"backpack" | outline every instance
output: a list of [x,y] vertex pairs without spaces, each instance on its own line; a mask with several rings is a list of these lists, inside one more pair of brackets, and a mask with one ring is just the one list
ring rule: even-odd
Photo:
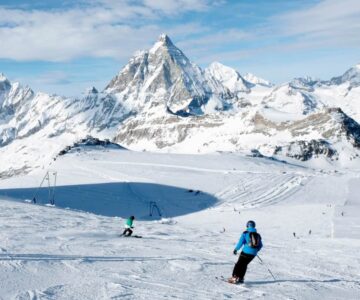
[[249,247],[254,248],[258,248],[260,246],[261,242],[261,235],[256,232],[251,232],[245,231],[244,234],[249,233],[249,242],[247,244]]

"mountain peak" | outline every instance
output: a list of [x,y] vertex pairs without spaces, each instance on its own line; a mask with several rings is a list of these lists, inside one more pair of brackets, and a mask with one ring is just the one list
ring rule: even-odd
[[334,77],[330,80],[330,84],[340,85],[341,84],[348,82],[352,87],[356,87],[360,86],[360,64],[358,64],[353,67],[347,70],[342,76]]
[[160,42],[164,45],[170,46],[168,45],[173,45],[172,41],[171,40],[167,34],[163,33],[159,36],[158,41],[159,42]]
[[243,77],[245,80],[253,84],[257,85],[261,85],[267,87],[272,87],[273,85],[270,81],[266,80],[251,73],[246,73]]
[[168,49],[172,49],[176,48],[177,49],[174,45],[169,37],[169,36],[164,33],[160,35],[157,41],[152,47],[149,51],[150,53],[154,53],[159,49],[164,49],[162,48]]
[[209,66],[209,67],[214,68],[221,68],[228,69],[232,69],[232,68],[221,63],[217,61],[212,62]]
[[236,94],[240,92],[249,92],[250,85],[246,82],[245,82],[243,78],[238,71],[234,69],[219,62],[215,61],[215,62],[211,63],[209,67],[207,68],[207,72],[211,74],[211,76],[221,83],[224,86],[229,89],[232,93]]
[[7,76],[6,78],[5,74],[0,72],[0,81],[8,81]]
[[97,94],[98,92],[98,90],[93,86],[91,87],[90,87],[85,90],[85,94]]
[[213,75],[213,76],[217,77],[218,80],[222,81],[223,79],[227,80],[233,77],[237,80],[240,78],[240,74],[234,69],[219,62],[215,61],[216,62],[212,62],[209,66],[208,69]]
[[11,84],[9,80],[7,78],[3,73],[0,73],[0,104],[1,102],[1,93],[5,91],[10,90],[11,86]]

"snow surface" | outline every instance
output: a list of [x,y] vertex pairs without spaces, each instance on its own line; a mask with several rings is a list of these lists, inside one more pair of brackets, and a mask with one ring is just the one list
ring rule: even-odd
[[[55,206],[48,205],[48,191],[45,187],[37,193],[38,205],[29,203],[47,170],[38,170],[26,176],[14,177],[0,181],[0,241],[0,299],[269,299],[360,299],[360,229],[358,216],[360,211],[359,190],[360,179],[357,170],[316,169],[293,165],[262,158],[253,158],[235,154],[188,155],[156,154],[113,149],[109,150],[87,147],[87,150],[75,151],[60,157],[51,165],[51,172],[57,171],[57,187],[55,191]],[[249,266],[245,286],[235,286],[216,279],[216,276],[230,276],[237,258],[231,253],[248,219],[254,219],[263,238],[264,247],[259,255],[277,278],[274,282],[266,268],[255,259]],[[123,229],[123,218],[135,214],[135,234],[142,235],[143,239],[118,237]],[[149,201],[156,201],[163,215],[149,216]]]

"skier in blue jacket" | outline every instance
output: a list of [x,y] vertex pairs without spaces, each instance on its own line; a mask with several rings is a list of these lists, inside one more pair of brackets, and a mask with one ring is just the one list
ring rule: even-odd
[[237,252],[243,247],[242,251],[237,262],[234,267],[232,276],[229,280],[229,283],[243,283],[245,274],[247,269],[247,265],[252,261],[263,246],[260,234],[257,233],[256,226],[255,222],[250,220],[246,225],[247,229],[242,234],[233,252],[234,255],[237,255]]

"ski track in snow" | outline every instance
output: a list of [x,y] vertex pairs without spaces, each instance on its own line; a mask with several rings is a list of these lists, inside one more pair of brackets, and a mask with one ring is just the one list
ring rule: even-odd
[[243,208],[261,206],[273,204],[289,197],[294,193],[299,190],[299,187],[302,183],[304,176],[291,174],[287,175],[265,174],[254,176],[253,173],[247,175],[244,179],[239,179],[239,183],[230,186],[216,195],[218,198],[223,199],[224,203],[235,205],[239,204]]
[[[140,181],[191,188],[215,195],[218,200],[213,206],[178,216],[172,219],[135,221],[135,232],[144,238],[123,238],[119,236],[123,229],[123,220],[118,217],[108,217],[74,210],[4,200],[0,202],[0,299],[223,299],[360,299],[359,221],[355,218],[359,211],[357,175],[325,174],[255,159],[226,156],[211,157],[160,155],[151,156],[140,153],[117,154],[117,152],[99,153],[95,151],[78,155],[69,155],[57,160],[53,166],[59,173],[59,183],[68,189],[68,195],[76,200],[83,192],[92,201],[103,201],[96,187],[83,188],[69,185],[124,181],[127,185],[120,191],[109,190],[105,198],[124,192],[127,198],[121,201],[133,201],[147,207],[149,198],[142,186],[132,184]],[[276,278],[275,283],[264,266],[256,259],[250,264],[244,285],[231,285],[216,278],[230,276],[236,259],[232,251],[248,219],[255,219],[264,241],[264,248],[259,254]],[[30,186],[44,175],[39,173],[0,182],[0,189]],[[202,198],[193,194],[191,203],[179,203],[172,209],[181,209],[183,205],[196,205]],[[157,198],[169,200],[172,195],[165,194],[160,187],[152,190]],[[343,191],[335,186],[335,182],[350,185]],[[352,231],[341,234],[349,225]],[[326,189],[330,196],[322,197]],[[331,192],[334,187],[339,194]]]

